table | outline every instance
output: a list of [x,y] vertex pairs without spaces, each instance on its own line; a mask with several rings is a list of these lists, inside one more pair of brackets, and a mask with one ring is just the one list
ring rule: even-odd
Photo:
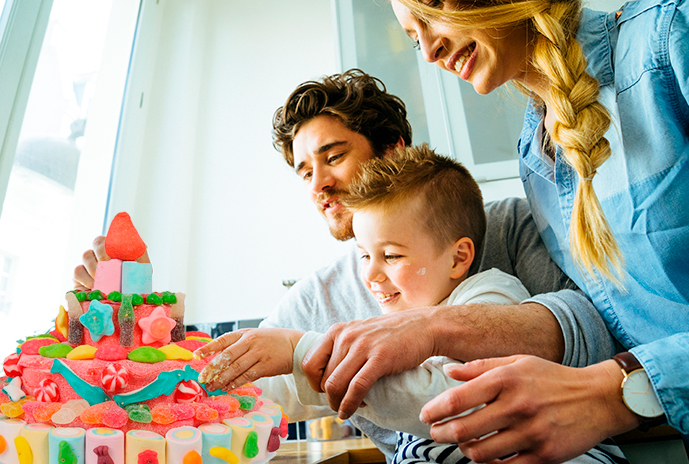
[[385,457],[368,438],[353,438],[349,439],[317,442],[313,441],[290,441],[282,443],[276,455],[269,463],[273,464],[313,464],[317,463],[338,464],[370,464],[385,463]]

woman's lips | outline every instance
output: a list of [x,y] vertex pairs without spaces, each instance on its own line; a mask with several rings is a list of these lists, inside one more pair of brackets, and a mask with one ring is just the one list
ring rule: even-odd
[[470,60],[476,48],[476,43],[474,42],[461,50],[453,56],[451,62],[448,63],[449,66],[457,72],[460,73],[460,77],[464,79],[469,76],[464,76],[461,74],[468,74],[467,72],[463,72],[466,67],[466,65]]

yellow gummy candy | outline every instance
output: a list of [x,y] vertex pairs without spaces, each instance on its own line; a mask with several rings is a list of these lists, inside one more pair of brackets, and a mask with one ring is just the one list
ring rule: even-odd
[[32,450],[29,443],[24,436],[17,436],[14,440],[19,462],[19,464],[33,464],[33,455]]
[[97,348],[90,345],[81,345],[76,347],[66,355],[67,359],[74,360],[85,360],[94,359]]
[[6,416],[10,418],[14,418],[19,417],[23,414],[23,410],[20,402],[8,402],[0,405],[0,411]]
[[60,305],[58,316],[56,318],[55,323],[55,327],[66,339],[68,336],[69,318],[64,306]]
[[190,360],[193,358],[193,354],[191,351],[174,344],[169,344],[158,349],[163,352],[168,360]]

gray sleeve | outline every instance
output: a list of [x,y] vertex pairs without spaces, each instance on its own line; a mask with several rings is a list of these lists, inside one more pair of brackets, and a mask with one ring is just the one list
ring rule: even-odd
[[500,201],[486,204],[487,229],[480,257],[472,266],[472,272],[478,272],[492,268],[497,268],[518,278],[533,297],[525,301],[538,303],[549,309],[559,322],[565,340],[565,353],[562,364],[569,366],[584,366],[610,358],[617,349],[614,340],[607,330],[601,317],[592,303],[565,274],[551,258],[539,234],[528,204],[524,199],[510,198]]

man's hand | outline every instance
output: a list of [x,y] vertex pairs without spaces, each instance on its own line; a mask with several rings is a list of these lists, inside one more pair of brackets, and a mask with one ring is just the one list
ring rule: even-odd
[[[110,259],[105,250],[105,236],[97,236],[92,243],[92,249],[86,251],[82,256],[82,264],[75,268],[73,278],[76,290],[88,290],[93,288],[97,265],[99,261],[106,261]],[[135,261],[140,263],[151,263],[147,251]]]
[[256,380],[260,378],[292,373],[294,351],[304,332],[288,329],[262,329],[244,329],[224,334],[196,351],[194,355],[203,358],[219,352],[217,356],[211,360],[200,374],[199,379],[211,391],[219,389],[226,391]]
[[434,343],[428,328],[426,308],[379,316],[365,320],[334,324],[303,360],[302,366],[311,386],[315,391],[327,393],[330,407],[339,413],[340,418],[345,419],[352,415],[362,404],[364,398],[379,377],[402,372],[417,366],[434,354]]
[[[432,425],[431,434],[435,441],[443,443],[458,443],[463,453],[475,462],[489,462],[517,453],[509,462],[520,463],[562,462],[582,454],[606,438],[633,429],[639,425],[638,420],[622,403],[620,390],[623,374],[615,361],[608,361],[582,369],[566,367],[531,356],[513,356],[505,358],[494,358],[448,367],[445,372],[454,379],[467,382],[439,395],[422,408],[421,420]],[[486,406],[466,415],[455,417],[470,409],[482,405]]]

